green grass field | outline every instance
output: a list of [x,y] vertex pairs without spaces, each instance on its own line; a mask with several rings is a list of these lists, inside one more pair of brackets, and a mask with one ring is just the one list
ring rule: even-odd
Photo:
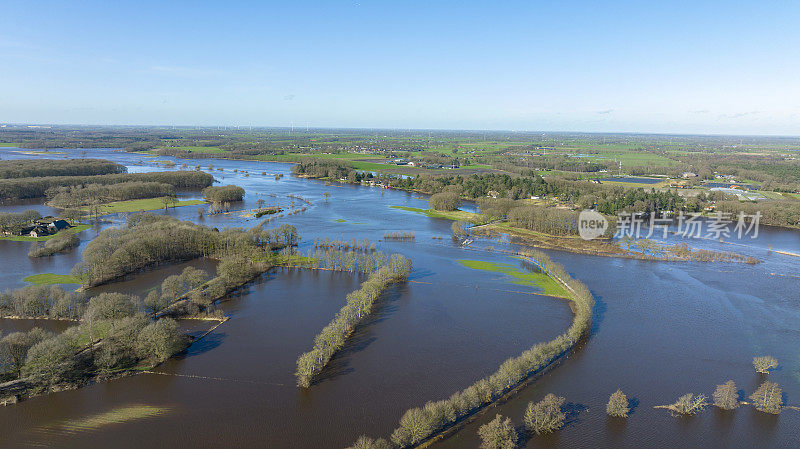
[[[109,203],[101,206],[100,213],[104,215],[123,212],[128,212],[149,211],[163,209],[164,205],[162,198],[151,198],[149,199],[143,199],[123,201]],[[205,201],[201,200],[181,200],[175,203],[175,207],[187,206],[205,204]]]
[[82,284],[82,279],[71,275],[62,275],[50,273],[42,273],[40,274],[32,275],[23,279],[23,281],[36,285],[68,284]]
[[486,215],[457,210],[458,211],[440,211],[433,209],[423,209],[404,206],[390,206],[391,208],[401,210],[418,213],[433,218],[439,218],[457,221],[463,221],[478,224],[484,224],[489,222],[490,220]]
[[0,143],[0,147],[14,147],[14,148],[18,147],[19,144],[15,143]]
[[544,273],[529,272],[520,270],[512,264],[505,264],[474,260],[468,260],[460,259],[456,261],[467,268],[499,273],[510,276],[514,279],[512,283],[518,285],[522,285],[538,287],[541,289],[540,294],[564,298],[570,298],[568,294],[560,284],[548,275]]
[[91,225],[85,224],[79,224],[66,230],[60,231],[59,233],[47,236],[40,237],[20,236],[0,236],[0,240],[21,241],[28,241],[32,242],[37,241],[44,241],[49,240],[55,237],[63,232],[68,233],[75,234],[91,228]]

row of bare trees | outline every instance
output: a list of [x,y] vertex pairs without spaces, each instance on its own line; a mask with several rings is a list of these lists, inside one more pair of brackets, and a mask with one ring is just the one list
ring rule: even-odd
[[336,352],[343,347],[347,339],[359,323],[372,312],[375,303],[385,289],[391,284],[404,280],[411,271],[411,261],[399,254],[392,254],[381,267],[372,273],[359,289],[347,295],[347,301],[333,319],[314,339],[314,346],[310,351],[300,355],[297,361],[296,377],[298,386],[305,388],[310,386],[314,377],[321,372]]

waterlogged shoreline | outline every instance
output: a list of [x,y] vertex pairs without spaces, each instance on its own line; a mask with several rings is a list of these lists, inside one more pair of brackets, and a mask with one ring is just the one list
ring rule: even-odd
[[683,247],[669,246],[662,246],[663,255],[644,254],[640,252],[627,251],[618,246],[602,242],[607,239],[585,240],[578,237],[559,237],[512,227],[494,224],[483,226],[477,226],[469,228],[471,233],[490,237],[495,234],[503,234],[511,237],[513,243],[543,249],[566,251],[579,254],[608,257],[669,262],[735,262],[749,264],[758,264],[762,260],[732,252],[727,252],[704,250],[693,250],[687,245]]

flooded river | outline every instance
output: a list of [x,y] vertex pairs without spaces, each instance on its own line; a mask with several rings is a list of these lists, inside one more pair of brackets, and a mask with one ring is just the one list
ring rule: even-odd
[[[389,288],[375,312],[309,391],[294,386],[294,362],[362,280],[352,274],[290,269],[274,270],[221,305],[230,319],[182,355],[147,373],[37,398],[0,409],[0,447],[221,447],[344,448],[362,434],[387,437],[405,409],[445,397],[494,371],[501,362],[538,342],[549,340],[569,326],[572,316],[565,300],[535,294],[538,287],[514,284],[508,275],[467,268],[457,262],[461,258],[521,266],[519,261],[498,251],[519,249],[503,240],[478,240],[468,249],[459,248],[450,241],[450,222],[396,209],[390,206],[426,207],[426,200],[412,193],[294,178],[288,164],[236,161],[159,159],[209,167],[221,183],[241,185],[247,193],[242,209],[254,208],[258,200],[287,209],[296,194],[311,201],[306,211],[274,220],[270,225],[293,224],[302,237],[300,252],[310,249],[315,238],[370,239],[383,252],[400,252],[413,261],[414,270],[407,283]],[[763,379],[752,371],[752,356],[770,354],[782,363],[768,378],[781,384],[788,404],[800,406],[800,259],[770,250],[800,253],[800,232],[765,228],[757,239],[742,242],[745,246],[691,240],[690,245],[743,253],[765,260],[759,265],[728,263],[672,263],[595,257],[550,251],[551,257],[588,286],[596,298],[591,336],[576,352],[510,400],[495,407],[434,448],[478,448],[477,426],[501,412],[520,426],[526,404],[551,392],[567,398],[569,418],[566,428],[551,436],[531,438],[526,447],[795,447],[800,445],[800,412],[787,410],[775,418],[744,407],[730,414],[711,409],[691,418],[678,418],[652,406],[670,403],[686,392],[711,394],[716,385],[732,378],[748,396]],[[23,277],[38,273],[68,273],[88,241],[101,229],[118,224],[125,218],[115,215],[80,235],[84,242],[72,252],[38,260],[26,258],[30,243],[0,241],[1,289],[24,286]],[[214,272],[214,263],[195,261],[148,271],[98,289],[142,294],[187,264]],[[251,227],[260,221],[235,214],[198,216],[198,205],[158,212],[216,227]],[[86,150],[86,157],[103,157],[124,163],[133,171],[164,169],[151,158],[108,150]],[[634,400],[633,414],[625,421],[607,419],[604,404],[618,387]],[[414,231],[415,242],[379,242],[385,231]],[[3,333],[35,325],[31,321],[0,320]],[[199,332],[211,326],[203,321],[183,324]],[[24,157],[4,147],[1,158]],[[4,205],[2,211],[25,209],[20,205]],[[185,198],[199,198],[199,192],[181,192]]]

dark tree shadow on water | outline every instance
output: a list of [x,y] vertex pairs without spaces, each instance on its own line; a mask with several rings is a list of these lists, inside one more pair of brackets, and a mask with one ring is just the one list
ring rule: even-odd
[[595,335],[603,321],[604,321],[608,306],[601,296],[593,294],[595,302],[593,309],[592,314],[591,324],[589,334],[591,336]]
[[227,337],[227,334],[223,332],[212,332],[201,340],[193,343],[188,348],[172,357],[178,360],[182,360],[208,352],[220,346],[225,338]]
[[587,410],[587,408],[584,404],[570,402],[566,403],[562,406],[562,410],[565,415],[564,428],[573,426],[578,424],[580,421],[579,414]]
[[638,408],[640,404],[640,400],[638,398],[632,397],[633,398],[628,398],[629,416],[635,413],[636,409]]
[[402,287],[396,284],[389,287],[376,302],[372,313],[359,324],[343,346],[332,358],[320,374],[316,376],[312,386],[336,378],[354,371],[349,365],[350,358],[364,350],[378,338],[374,334],[374,326],[387,319],[398,310],[396,303],[402,295]]

